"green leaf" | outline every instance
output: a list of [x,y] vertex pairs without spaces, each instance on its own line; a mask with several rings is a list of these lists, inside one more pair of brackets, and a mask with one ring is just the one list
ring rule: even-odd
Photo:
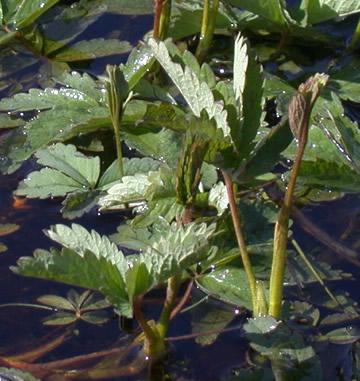
[[30,373],[21,371],[17,369],[0,367],[0,377],[11,380],[12,379],[15,381],[19,380],[20,381],[40,381],[40,380],[32,376]]
[[145,196],[145,192],[151,184],[148,178],[148,175],[142,174],[138,174],[133,176],[123,176],[120,182],[117,183],[109,188],[106,195],[100,198],[99,204],[103,209],[107,209],[116,205],[122,205],[131,202],[138,202],[144,200]]
[[71,324],[75,322],[78,320],[75,314],[73,313],[66,312],[60,311],[62,312],[58,312],[46,317],[42,321],[43,324],[49,326],[61,326]]
[[97,204],[99,197],[99,192],[90,190],[75,190],[75,191],[67,194],[66,197],[62,203],[63,206],[61,210],[63,217],[68,219],[72,219],[80,217],[85,213],[90,212]]
[[4,129],[13,128],[24,125],[24,121],[20,119],[16,119],[11,117],[11,116],[4,114],[0,114],[0,129]]
[[116,14],[127,15],[144,15],[153,13],[153,5],[147,0],[103,0],[100,2],[106,6],[107,12]]
[[341,98],[346,100],[350,100],[354,102],[360,102],[360,78],[359,74],[360,66],[360,60],[352,56],[350,60],[344,60],[337,69],[330,73],[331,76],[327,86],[328,89],[333,91]]
[[47,166],[39,171],[31,172],[20,184],[15,194],[25,196],[32,198],[36,197],[45,198],[52,196],[64,196],[69,193],[76,192],[64,201],[64,214],[71,218],[81,215],[92,207],[95,203],[97,199],[97,193],[88,191],[96,186],[100,171],[100,161],[99,157],[87,157],[76,150],[75,146],[58,143],[54,145],[38,151],[36,155],[38,159],[38,163]]
[[217,121],[217,125],[223,132],[224,136],[230,136],[230,130],[227,121],[227,114],[222,105],[215,102],[212,92],[205,82],[200,81],[198,77],[188,65],[183,69],[181,65],[172,61],[165,43],[161,42],[157,43],[154,39],[150,39],[148,43],[154,56],[169,76],[179,90],[195,116],[200,117],[202,111],[205,109],[210,119],[213,118]]
[[100,169],[100,161],[99,157],[88,157],[77,151],[75,146],[71,145],[65,145],[61,143],[57,143],[44,149],[37,151],[36,155],[39,164],[50,167],[57,170],[79,182],[81,184],[88,187],[94,187],[96,184],[99,177]]
[[208,226],[204,223],[199,224],[195,223],[189,223],[183,227],[175,222],[168,226],[167,231],[164,233],[144,251],[139,254],[138,262],[145,264],[150,275],[153,285],[164,283],[169,278],[181,272],[192,265],[209,256],[212,250],[209,250],[209,240],[216,228],[214,224]]
[[42,304],[59,309],[71,311],[75,311],[74,305],[67,299],[61,296],[48,294],[49,295],[43,295],[37,298],[37,301]]
[[150,288],[152,281],[149,273],[145,263],[134,262],[126,274],[126,281],[127,291],[129,296],[129,300],[132,301],[134,297],[142,294],[146,292]]
[[322,379],[322,372],[319,360],[313,348],[307,344],[302,334],[291,330],[286,324],[268,316],[266,317],[258,317],[251,319],[244,325],[246,335],[250,342],[250,346],[262,355],[269,359],[272,363],[272,369],[275,374],[280,374],[290,380],[303,380],[309,381]]
[[254,54],[247,49],[246,43],[243,38],[239,35],[235,41],[234,54],[234,91],[238,109],[239,122],[232,126],[232,136],[241,157],[247,157],[251,151],[254,144],[252,143],[256,136],[261,123],[263,111],[263,93],[264,81],[261,66],[256,62]]
[[51,58],[57,61],[64,62],[69,62],[87,60],[114,55],[127,53],[131,50],[131,46],[129,42],[125,41],[121,41],[114,39],[108,39],[98,38],[90,40],[77,42],[77,43],[69,47],[64,48],[59,51],[56,51],[54,55],[53,54]]
[[117,265],[120,272],[124,275],[127,268],[127,264],[123,253],[105,236],[100,236],[97,232],[93,230],[90,232],[80,225],[76,224],[73,224],[69,227],[65,225],[58,224],[51,227],[46,233],[49,237],[49,238],[67,248],[75,251],[78,255],[83,256],[88,250],[98,258],[104,258],[112,263]]
[[228,207],[228,196],[225,185],[224,186],[223,182],[219,182],[214,186],[210,189],[208,202],[210,203],[208,204],[213,206],[217,209],[218,215],[222,215],[224,212]]
[[290,19],[285,8],[285,2],[281,0],[229,0],[231,5],[245,9],[270,21],[281,26],[285,26],[289,23]]
[[302,0],[298,7],[294,12],[295,16],[298,20],[303,22],[307,25],[315,24],[329,20],[334,18],[343,17],[360,12],[360,6],[358,1],[356,0]]
[[13,23],[14,27],[20,29],[24,28],[32,23],[37,19],[44,13],[49,9],[59,2],[59,0],[33,0],[31,1],[23,0],[17,4],[17,10],[15,14],[9,22]]
[[[137,174],[147,174],[151,171],[157,171],[163,164],[159,161],[155,160],[151,158],[123,158],[123,167],[125,176],[133,176]],[[115,160],[106,170],[99,180],[98,188],[107,189],[111,183],[119,180],[118,175],[117,160]]]
[[65,106],[70,108],[75,106],[79,108],[97,106],[97,102],[87,95],[78,90],[69,88],[63,88],[57,89],[53,88],[49,88],[44,90],[36,89],[30,89],[28,93],[20,93],[11,98],[3,98],[0,102],[0,110],[3,111],[14,111],[12,112],[23,111],[52,109],[56,106],[66,107]]
[[197,281],[198,284],[204,292],[217,299],[236,307],[244,307],[250,310],[252,309],[251,296],[246,275],[244,269],[239,267],[227,266],[228,267],[213,271],[208,274],[202,275]]
[[298,180],[299,184],[309,186],[338,191],[353,193],[359,192],[360,188],[360,181],[359,174],[340,162],[321,160],[323,159],[318,159],[316,162],[304,161],[301,166],[298,176]]
[[172,168],[176,167],[177,158],[180,145],[180,139],[179,135],[169,130],[164,129],[157,133],[147,133],[139,135],[125,133],[125,141],[128,146],[138,151],[145,156],[150,156],[160,161],[164,161]]
[[15,193],[17,196],[25,196],[29,198],[38,198],[42,199],[52,197],[64,196],[68,193],[76,191],[81,188],[81,184],[60,172],[56,170],[48,168],[44,168],[38,171],[30,173],[19,185]]
[[110,240],[116,243],[120,247],[138,251],[143,250],[151,243],[152,234],[149,229],[145,228],[135,228],[127,224],[122,224],[117,227],[117,232],[110,236]]
[[79,253],[65,248],[60,252],[54,249],[47,251],[38,249],[34,253],[34,257],[23,257],[18,260],[17,266],[10,268],[15,272],[22,275],[51,280],[98,291],[108,298],[108,300],[126,316],[131,316],[132,312],[128,300],[123,279],[116,263],[113,263],[110,257],[107,259],[100,255],[96,255],[90,251]]

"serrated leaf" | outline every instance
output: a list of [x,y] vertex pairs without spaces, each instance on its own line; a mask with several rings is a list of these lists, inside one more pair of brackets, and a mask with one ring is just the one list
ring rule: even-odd
[[148,175],[142,174],[138,174],[133,176],[123,176],[120,182],[118,182],[114,185],[109,188],[106,195],[100,198],[99,203],[100,207],[106,209],[112,207],[115,205],[122,205],[131,202],[138,202],[144,200],[145,196],[145,192],[151,184],[148,178]]
[[100,171],[100,161],[99,157],[88,157],[77,151],[75,146],[71,145],[65,145],[61,143],[57,143],[44,149],[37,151],[36,156],[38,159],[38,163],[44,166],[50,167],[70,177],[86,187],[90,187],[91,188],[95,186],[99,177]]
[[59,0],[36,0],[28,1],[24,0],[17,3],[17,10],[14,16],[7,22],[12,22],[16,28],[20,29],[25,27],[31,24],[45,12],[59,2]]
[[48,168],[44,168],[39,171],[33,172],[28,175],[26,179],[21,182],[15,192],[16,195],[23,196],[30,198],[39,198],[44,199],[44,198],[64,196],[69,192],[73,192],[81,188],[81,184],[58,171]]
[[158,43],[151,38],[148,43],[154,56],[169,76],[179,90],[196,117],[200,117],[202,111],[205,109],[210,119],[213,118],[216,120],[218,128],[222,130],[225,137],[230,135],[230,130],[227,121],[227,114],[220,103],[216,103],[213,95],[209,87],[205,82],[201,82],[195,73],[187,66],[183,69],[180,64],[178,64],[172,61],[166,46],[162,41]]
[[150,231],[146,228],[134,228],[128,224],[122,224],[117,227],[117,232],[110,236],[110,240],[116,243],[120,247],[138,251],[143,250],[151,243],[151,239],[152,235]]
[[176,222],[168,225],[168,231],[162,234],[156,242],[152,242],[152,245],[143,252],[140,253],[138,261],[145,264],[148,271],[151,276],[152,285],[163,283],[169,278],[181,272],[188,267],[200,261],[209,255],[209,240],[215,229],[215,224],[208,226],[204,223],[200,224],[192,223],[180,227]]
[[131,50],[131,46],[129,42],[125,41],[121,41],[114,39],[109,39],[98,38],[90,40],[77,42],[77,43],[69,47],[64,48],[59,51],[56,51],[54,55],[51,58],[57,61],[64,62],[69,62],[87,60],[114,55],[127,53]]
[[62,88],[58,89],[52,88],[48,88],[44,90],[36,89],[30,89],[28,93],[20,93],[11,98],[3,98],[0,102],[0,111],[24,111],[52,109],[56,106],[79,107],[79,108],[86,107],[97,106],[97,102],[87,95],[77,90],[69,88]]
[[73,224],[69,227],[65,225],[58,224],[51,227],[46,233],[49,237],[51,239],[69,249],[73,250],[80,255],[84,255],[88,250],[98,258],[104,258],[117,266],[121,274],[125,274],[127,268],[127,264],[123,253],[105,236],[101,236],[94,230],[89,232],[82,226],[77,224]]
[[[164,165],[159,161],[155,160],[151,158],[123,158],[123,168],[125,176],[133,176],[137,174],[146,174],[151,171],[157,171],[161,165]],[[118,175],[117,160],[115,160],[106,170],[99,180],[98,188],[107,189],[111,183],[119,180]]]
[[[22,275],[55,281],[95,290],[101,293],[123,314],[130,317],[133,313],[129,304],[121,271],[125,270],[121,266],[121,258],[118,254],[116,259],[108,252],[94,253],[85,249],[87,242],[85,242],[82,247],[79,243],[79,252],[65,248],[60,251],[53,249],[47,251],[38,249],[34,253],[34,257],[21,257],[18,261],[16,267],[11,267],[12,271]],[[89,233],[85,236],[89,237]],[[120,270],[118,266],[120,263]],[[95,242],[99,243],[96,239]]]
[[210,205],[214,206],[217,210],[218,215],[221,215],[228,207],[228,196],[225,185],[221,182],[219,182],[214,186],[210,189],[209,196],[209,205]]

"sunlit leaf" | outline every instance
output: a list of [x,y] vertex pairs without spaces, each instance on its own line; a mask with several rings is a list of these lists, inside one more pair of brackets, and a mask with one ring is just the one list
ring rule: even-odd
[[217,121],[217,125],[223,132],[224,136],[229,136],[230,132],[226,117],[226,112],[221,104],[215,102],[214,97],[209,87],[205,82],[201,82],[195,73],[187,66],[183,69],[180,64],[173,62],[165,45],[162,41],[158,43],[151,38],[148,43],[154,56],[172,80],[183,96],[195,116],[200,117],[201,111],[206,110],[210,119],[213,118]]
[[29,373],[28,372],[24,372],[20,370],[12,368],[8,368],[0,367],[0,377],[6,379],[17,381],[40,381],[40,380],[34,377]]

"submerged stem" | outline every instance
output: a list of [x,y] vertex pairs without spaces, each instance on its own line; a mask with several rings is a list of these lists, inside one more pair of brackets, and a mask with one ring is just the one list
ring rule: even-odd
[[250,290],[252,299],[253,311],[257,311],[256,304],[257,296],[256,285],[256,281],[251,264],[245,241],[242,229],[240,218],[237,209],[234,194],[233,187],[233,183],[229,175],[225,171],[221,171],[225,182],[229,202],[229,206],[233,224],[238,245],[242,261],[249,285]]

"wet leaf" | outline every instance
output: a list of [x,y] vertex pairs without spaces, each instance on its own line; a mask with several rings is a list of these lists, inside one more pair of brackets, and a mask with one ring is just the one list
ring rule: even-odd
[[227,266],[228,267],[216,270],[201,276],[197,281],[198,284],[204,292],[218,299],[237,307],[244,307],[250,310],[252,309],[251,296],[244,268]]
[[80,319],[88,323],[96,325],[100,325],[104,324],[109,321],[109,314],[105,311],[90,311],[92,312],[88,312],[82,313]]
[[222,130],[225,137],[229,136],[230,132],[227,120],[227,115],[221,104],[215,102],[213,94],[207,84],[199,80],[199,79],[189,66],[187,66],[183,69],[181,65],[172,61],[167,48],[163,42],[158,43],[154,40],[149,40],[149,45],[154,56],[172,80],[196,117],[200,117],[202,111],[205,109],[210,119],[213,118],[216,120],[218,128]]

